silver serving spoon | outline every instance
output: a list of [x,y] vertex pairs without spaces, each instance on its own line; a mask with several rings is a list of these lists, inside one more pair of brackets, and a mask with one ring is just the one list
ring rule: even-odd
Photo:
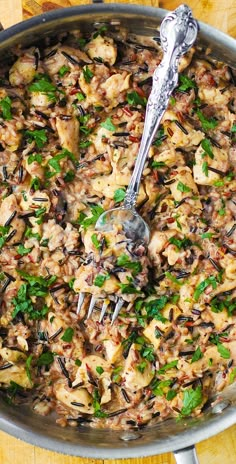
[[161,23],[160,32],[161,43],[163,51],[163,58],[160,64],[153,74],[153,83],[151,92],[147,102],[144,127],[140,146],[133,173],[128,187],[126,193],[123,206],[119,208],[110,209],[102,214],[97,221],[95,226],[95,230],[107,232],[112,230],[114,225],[122,225],[124,234],[134,242],[138,241],[142,241],[148,244],[150,237],[150,231],[148,226],[141,216],[137,212],[135,208],[142,174],[152,141],[160,124],[163,115],[168,105],[169,99],[178,82],[178,64],[180,57],[186,53],[192,46],[196,39],[198,31],[198,23],[192,16],[190,8],[186,5],[180,5],[177,9],[167,15]]

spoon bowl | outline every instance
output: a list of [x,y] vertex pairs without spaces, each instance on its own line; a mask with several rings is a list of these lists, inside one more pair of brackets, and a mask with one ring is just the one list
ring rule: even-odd
[[115,229],[121,229],[125,236],[133,242],[143,242],[147,245],[150,239],[150,230],[147,224],[142,217],[138,214],[136,210],[120,207],[122,208],[114,208],[107,211],[103,213],[98,219],[95,226],[96,230],[104,232],[109,232]]

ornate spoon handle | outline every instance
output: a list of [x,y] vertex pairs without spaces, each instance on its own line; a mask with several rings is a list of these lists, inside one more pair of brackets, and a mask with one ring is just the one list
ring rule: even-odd
[[178,66],[179,58],[191,48],[196,39],[198,30],[198,25],[196,20],[192,16],[191,10],[185,5],[180,5],[176,10],[168,14],[161,23],[160,34],[162,48],[164,53],[162,61],[153,74],[153,84],[151,92],[147,102],[144,127],[142,138],[135,166],[126,194],[124,202],[124,208],[135,209],[136,200],[138,193],[143,170],[150,147],[163,115],[168,105],[169,99],[178,82]]

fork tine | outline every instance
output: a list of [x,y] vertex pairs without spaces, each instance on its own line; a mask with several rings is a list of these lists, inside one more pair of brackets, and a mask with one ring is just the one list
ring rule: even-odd
[[122,298],[119,298],[116,304],[112,318],[111,325],[113,325],[113,324],[117,318],[121,308],[122,308],[124,301]]
[[102,321],[108,306],[110,302],[107,298],[106,300],[104,300],[100,315],[99,323],[103,322]]
[[89,319],[93,311],[95,304],[97,300],[97,297],[96,296],[92,296],[89,307],[87,315],[86,320]]
[[81,292],[80,294],[79,292],[79,297],[77,307],[76,314],[78,315],[82,307],[85,297],[85,293]]

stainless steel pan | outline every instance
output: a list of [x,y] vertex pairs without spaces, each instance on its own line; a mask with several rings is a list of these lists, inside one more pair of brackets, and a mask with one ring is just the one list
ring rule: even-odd
[[[173,420],[168,420],[154,427],[136,431],[106,431],[82,428],[69,428],[63,429],[56,425],[53,417],[42,417],[32,413],[29,409],[12,407],[0,401],[0,429],[16,437],[35,445],[66,454],[84,457],[101,459],[118,458],[130,458],[148,456],[173,451],[177,462],[183,464],[197,464],[197,459],[194,444],[222,431],[236,422],[236,388],[234,385],[220,394],[214,407],[208,406],[201,418],[188,419],[178,423]],[[94,23],[99,24],[108,23],[113,28],[126,27],[131,33],[153,37],[157,35],[157,29],[166,12],[162,9],[126,4],[96,4],[55,10],[18,24],[0,33],[0,51],[1,59],[9,59],[11,46],[19,44],[29,45],[44,37],[68,30],[79,29],[87,31],[94,28]],[[199,41],[206,47],[210,47],[214,56],[234,66],[236,53],[236,41],[223,33],[207,25],[200,23]]]

